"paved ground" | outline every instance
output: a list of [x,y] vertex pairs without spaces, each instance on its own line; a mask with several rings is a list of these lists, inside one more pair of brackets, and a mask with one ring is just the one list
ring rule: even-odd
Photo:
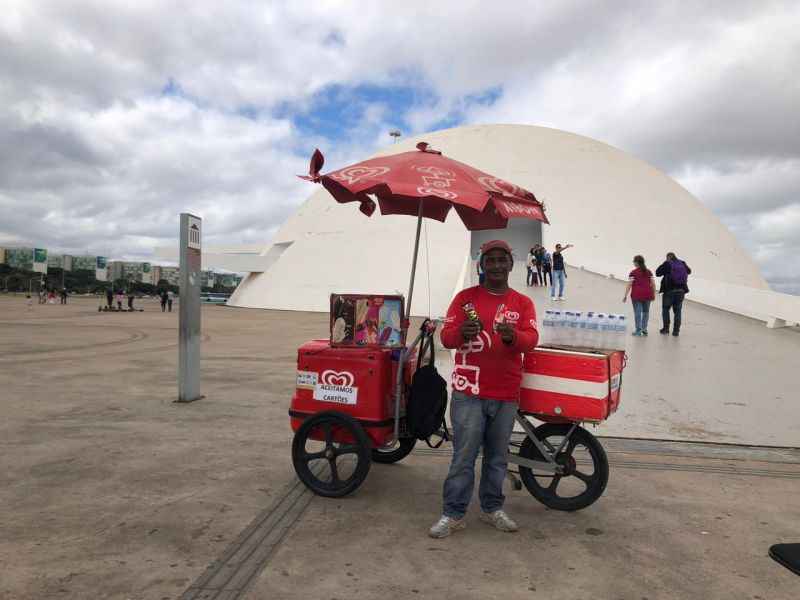
[[397,466],[374,465],[365,485],[353,496],[342,500],[315,499],[293,484],[286,410],[294,382],[295,347],[325,332],[326,317],[321,315],[204,307],[203,390],[207,399],[187,405],[176,405],[177,314],[162,314],[152,302],[142,314],[98,314],[95,300],[73,299],[71,305],[25,308],[23,298],[0,297],[0,570],[0,599],[77,598],[161,599],[181,597],[206,571],[209,582],[242,555],[237,577],[247,586],[226,593],[208,592],[205,597],[248,598],[579,598],[795,598],[800,580],[765,556],[770,543],[800,540],[800,453],[790,450],[604,440],[612,461],[611,480],[603,498],[587,510],[572,514],[548,511],[524,492],[509,492],[508,506],[524,529],[517,535],[498,534],[471,517],[468,529],[445,541],[430,541],[424,533],[439,511],[441,482],[448,464],[446,452],[417,451]]

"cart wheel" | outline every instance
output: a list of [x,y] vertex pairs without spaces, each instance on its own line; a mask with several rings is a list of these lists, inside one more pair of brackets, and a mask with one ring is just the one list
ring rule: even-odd
[[[540,470],[536,473],[530,468],[519,465],[520,475],[525,486],[534,497],[548,507],[556,510],[573,511],[585,508],[597,500],[604,492],[609,476],[609,468],[606,454],[598,440],[590,433],[581,427],[577,427],[573,432],[566,447],[556,458],[556,462],[565,467],[565,474],[546,473]],[[548,423],[535,428],[536,437],[554,454],[573,425]],[[534,460],[545,460],[527,435],[520,448],[519,456]]]
[[292,447],[293,464],[298,476],[304,484],[316,494],[328,497],[341,497],[353,492],[362,484],[368,473],[371,465],[371,446],[369,438],[363,428],[355,419],[337,412],[323,412],[310,417],[305,420],[295,434]]
[[372,448],[372,460],[378,463],[389,464],[398,462],[404,458],[414,449],[417,439],[415,438],[401,438],[390,448]]

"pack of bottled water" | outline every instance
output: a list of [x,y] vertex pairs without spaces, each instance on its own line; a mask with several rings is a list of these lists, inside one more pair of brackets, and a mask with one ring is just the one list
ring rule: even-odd
[[540,345],[562,346],[611,350],[624,350],[628,339],[627,318],[623,315],[590,311],[546,309],[540,324]]

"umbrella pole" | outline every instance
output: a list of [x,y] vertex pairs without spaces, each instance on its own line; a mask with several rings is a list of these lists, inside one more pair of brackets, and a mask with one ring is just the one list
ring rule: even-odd
[[[423,199],[420,199],[418,213],[418,217],[409,286],[408,299],[406,306],[405,323],[402,324],[403,329],[402,336],[404,346],[407,338],[408,324],[410,324],[411,312],[411,304],[412,300],[419,247],[423,209]],[[402,396],[402,388],[405,364],[412,351],[421,338],[421,335],[415,341],[411,348],[403,348],[400,353],[398,364],[395,392],[395,408],[394,431],[394,439],[399,442],[400,411]]]
[[410,320],[411,312],[411,308],[415,279],[415,275],[417,263],[421,230],[423,206],[423,200],[420,199],[417,224],[412,262],[412,266],[409,286],[408,301],[406,305],[406,315]]

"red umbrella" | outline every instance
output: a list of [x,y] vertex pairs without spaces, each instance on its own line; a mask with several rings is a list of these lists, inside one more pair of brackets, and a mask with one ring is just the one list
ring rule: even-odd
[[542,205],[533,194],[525,189],[450,158],[445,157],[438,151],[431,149],[425,141],[416,145],[418,150],[366,160],[324,175],[319,174],[325,159],[319,150],[314,151],[307,180],[321,183],[339,203],[360,202],[360,211],[369,216],[375,211],[375,203],[370,196],[376,196],[382,214],[402,214],[422,216],[444,222],[449,211],[453,206],[469,230],[506,228],[509,218],[523,218],[548,222]]

